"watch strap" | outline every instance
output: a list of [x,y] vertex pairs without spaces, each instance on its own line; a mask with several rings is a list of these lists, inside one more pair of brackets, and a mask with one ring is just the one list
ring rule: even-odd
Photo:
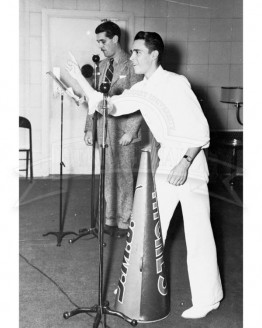
[[192,157],[188,156],[189,155],[184,155],[183,158],[184,158],[190,163],[192,163],[193,160]]

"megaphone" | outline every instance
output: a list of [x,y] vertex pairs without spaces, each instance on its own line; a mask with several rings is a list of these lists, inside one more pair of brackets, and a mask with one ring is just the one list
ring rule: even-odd
[[167,283],[163,251],[164,251],[161,228],[160,218],[158,208],[157,197],[151,167],[150,151],[142,150],[136,187],[134,197],[133,207],[126,242],[121,270],[120,278],[118,284],[115,303],[115,309],[140,322],[152,322],[164,319],[170,312],[170,300]]

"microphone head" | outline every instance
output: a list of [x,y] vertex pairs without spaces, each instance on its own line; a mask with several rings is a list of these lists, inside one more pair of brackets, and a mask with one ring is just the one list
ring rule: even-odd
[[102,83],[100,87],[100,91],[105,94],[107,94],[110,88],[110,84],[107,82],[103,82],[105,83]]
[[82,75],[86,78],[88,78],[92,77],[93,73],[93,69],[94,70],[92,66],[88,64],[86,64],[81,67],[81,71]]
[[99,55],[93,55],[92,59],[94,63],[98,63],[100,60],[100,59]]

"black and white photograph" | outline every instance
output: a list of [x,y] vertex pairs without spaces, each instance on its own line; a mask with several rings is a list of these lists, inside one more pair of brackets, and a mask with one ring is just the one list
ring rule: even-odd
[[[15,153],[13,158],[3,151],[13,182],[5,175],[2,190],[8,200],[2,203],[11,207],[3,217],[3,233],[6,237],[1,251],[8,254],[3,259],[5,293],[11,295],[10,285],[16,297],[2,302],[7,308],[5,326],[25,328],[120,328],[140,326],[155,328],[253,328],[259,323],[244,322],[254,315],[259,318],[259,287],[256,283],[258,260],[253,257],[259,248],[253,247],[251,254],[243,249],[250,239],[258,240],[261,229],[253,219],[254,208],[244,196],[251,188],[251,203],[258,206],[259,164],[259,125],[256,129],[249,125],[252,106],[245,101],[253,98],[254,106],[259,107],[259,93],[245,94],[251,85],[243,81],[244,67],[243,0],[18,0],[13,7],[6,2],[5,21],[1,25],[2,34],[15,46],[14,51],[3,41],[2,52],[8,51],[1,62],[8,78],[1,86],[10,116],[3,120],[6,131],[0,139]],[[260,53],[250,59],[253,74]],[[248,24],[254,29],[258,18],[249,16]],[[10,325],[8,317],[12,316],[12,308],[17,309],[13,316],[16,323]],[[255,31],[245,45],[254,46]],[[245,292],[244,278],[254,284]],[[245,166],[246,157],[251,160],[252,168]],[[254,307],[245,302],[245,295],[249,296]],[[13,270],[8,260],[15,254]],[[244,314],[245,307],[250,310],[250,316]],[[251,6],[250,13],[260,9]],[[249,139],[249,130],[256,134]]]

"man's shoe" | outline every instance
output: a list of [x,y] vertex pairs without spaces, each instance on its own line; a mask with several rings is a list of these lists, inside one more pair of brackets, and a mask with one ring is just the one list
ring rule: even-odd
[[124,229],[118,228],[115,233],[116,238],[123,238],[127,236],[128,229]]
[[181,316],[186,319],[197,319],[205,317],[209,312],[218,308],[220,304],[220,302],[218,302],[213,305],[209,306],[202,306],[204,307],[197,306],[193,306],[187,310],[184,311]]
[[104,227],[104,233],[105,233],[111,236],[114,236],[115,232],[117,228],[116,226],[110,226],[105,224]]

